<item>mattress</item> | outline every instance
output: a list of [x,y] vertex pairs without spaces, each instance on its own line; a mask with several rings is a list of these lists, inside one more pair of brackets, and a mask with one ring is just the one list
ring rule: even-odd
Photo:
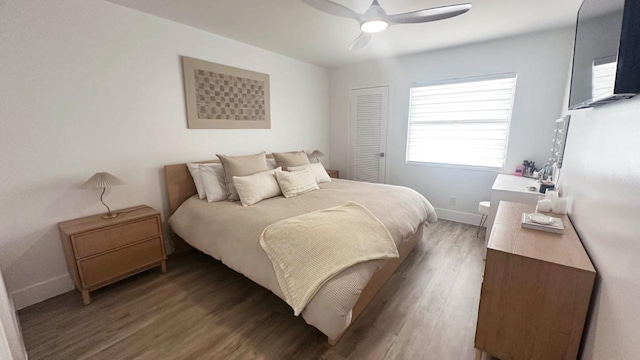
[[[259,237],[265,228],[279,220],[343,204],[347,201],[354,201],[366,207],[386,226],[397,246],[411,237],[423,223],[434,223],[437,219],[434,208],[422,195],[406,187],[335,179],[331,182],[319,184],[319,190],[288,199],[281,196],[265,200],[249,207],[242,207],[239,202],[219,202],[209,203],[194,196],[185,201],[168,220],[173,231],[193,247],[219,260],[230,268],[240,273],[284,299],[271,262],[259,243]],[[384,265],[385,260],[374,260],[355,265],[335,276],[324,285],[301,314],[307,323],[319,329],[331,339],[337,338],[351,323],[351,311],[363,288],[376,271]]]

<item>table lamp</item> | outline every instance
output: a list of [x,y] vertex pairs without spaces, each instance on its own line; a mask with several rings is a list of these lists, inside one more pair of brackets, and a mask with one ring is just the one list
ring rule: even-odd
[[319,150],[315,150],[310,154],[307,156],[311,158],[315,157],[317,162],[319,162],[318,158],[321,157],[325,156],[325,154]]
[[102,192],[100,196],[100,200],[105,207],[107,208],[108,212],[107,214],[102,216],[103,219],[109,219],[117,217],[119,213],[112,213],[109,207],[103,200],[104,194],[107,188],[123,185],[126,184],[122,180],[111,174],[107,172],[98,172],[86,181],[81,187],[83,189],[98,189],[103,188]]

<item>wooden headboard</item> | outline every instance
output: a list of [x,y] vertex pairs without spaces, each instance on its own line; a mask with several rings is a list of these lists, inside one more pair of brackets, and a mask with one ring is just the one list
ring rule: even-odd
[[[197,193],[193,180],[185,162],[181,164],[165,165],[165,175],[166,187],[168,195],[170,211],[170,215],[174,213],[180,206],[186,200]],[[203,161],[193,162],[198,164],[211,163],[219,163],[219,160],[210,160],[208,161]],[[266,154],[267,159],[271,159],[274,157],[270,154]]]
[[[165,165],[165,178],[170,210],[170,214],[174,213],[182,203],[192,196],[196,194],[197,192],[193,179],[185,162],[181,164]],[[208,161],[195,162],[198,163],[219,163],[219,160],[210,160]]]

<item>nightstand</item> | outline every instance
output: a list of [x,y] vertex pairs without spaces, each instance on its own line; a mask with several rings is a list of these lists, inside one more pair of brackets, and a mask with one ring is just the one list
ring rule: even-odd
[[160,213],[147,206],[138,206],[116,211],[120,215],[112,219],[101,219],[102,214],[76,219],[59,223],[59,229],[69,271],[77,289],[82,293],[83,302],[86,306],[91,302],[89,292],[151,268],[161,266],[162,272],[166,273],[166,255],[162,234]]
[[339,170],[327,169],[326,170],[328,174],[331,178],[339,178]]

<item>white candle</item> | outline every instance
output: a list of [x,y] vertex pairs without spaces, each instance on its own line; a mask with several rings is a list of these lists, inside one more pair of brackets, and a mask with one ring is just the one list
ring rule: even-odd
[[537,211],[544,212],[548,212],[552,210],[552,201],[549,199],[541,199],[543,200],[539,200],[537,204]]

